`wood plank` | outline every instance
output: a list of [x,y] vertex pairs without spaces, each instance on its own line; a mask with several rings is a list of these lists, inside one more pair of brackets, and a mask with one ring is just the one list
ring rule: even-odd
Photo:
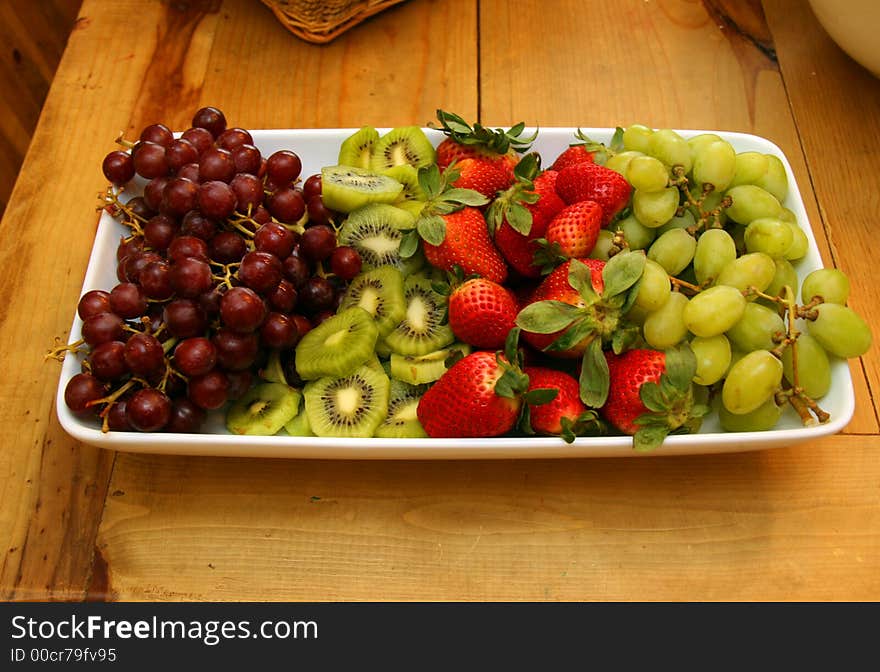
[[[782,149],[792,165],[821,254],[827,265],[834,260],[815,198],[798,131],[790,112],[786,88],[779,70],[769,28],[758,2],[646,3],[639,0],[611,3],[558,2],[550,13],[542,3],[508,3],[498,0],[481,3],[481,120],[491,125],[508,125],[522,120],[537,126],[624,126],[639,122],[656,128],[713,129],[751,133],[770,139]],[[860,404],[846,432],[875,433],[879,427],[861,365],[851,367]],[[510,49],[509,36],[517,32],[517,49]],[[805,8],[790,7],[786,14],[804,14]],[[533,26],[532,30],[516,32],[516,26]],[[854,293],[865,289],[862,283],[856,283]],[[546,95],[535,95],[536,83]]]
[[[0,594],[5,599],[77,599],[85,595],[93,559],[94,541],[112,466],[113,454],[77,444],[61,430],[54,412],[58,365],[42,362],[52,333],[67,338],[98,221],[92,198],[106,184],[99,167],[119,130],[145,123],[136,108],[142,88],[153,80],[164,80],[168,74],[155,68],[156,61],[173,66],[176,62],[166,49],[180,49],[186,54],[186,31],[175,35],[173,28],[189,26],[196,14],[205,17],[205,7],[192,2],[188,11],[159,3],[127,2],[111,3],[86,2],[50,93],[2,225],[17,235],[3,238],[0,261],[20,271],[2,275],[0,290],[5,298],[0,318],[0,344],[16,357],[17,375],[0,381],[0,442],[5,448],[0,459],[0,487],[5,505],[0,512],[0,536],[7,544],[0,570]],[[167,43],[157,42],[156,26],[166,26]],[[139,49],[132,49],[130,34],[140,34]],[[165,98],[164,103],[173,107],[176,101]]]
[[[821,220],[828,238],[834,263],[849,276],[852,286],[849,304],[872,325],[880,324],[880,307],[875,300],[878,286],[875,256],[869,252],[876,247],[876,220],[880,205],[880,173],[876,165],[876,149],[880,140],[880,80],[856,63],[835,45],[810,11],[798,11],[797,3],[787,0],[765,0],[767,15],[780,49],[780,62],[791,100],[791,109],[802,135],[803,148],[809,168],[809,180],[821,203]],[[866,402],[872,397],[877,412],[877,393],[880,388],[880,355],[875,347],[861,359],[871,396],[861,398]],[[836,148],[837,156],[829,156],[829,148]]]
[[880,483],[875,457],[880,439],[837,436],[829,441],[763,452],[708,457],[500,462],[361,462],[216,460],[135,456],[118,461],[98,544],[107,567],[107,597],[124,600],[739,600],[783,600],[876,599],[880,594]]

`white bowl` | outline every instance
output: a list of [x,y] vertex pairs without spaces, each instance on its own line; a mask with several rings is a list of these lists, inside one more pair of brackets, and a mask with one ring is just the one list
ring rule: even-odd
[[851,57],[870,71],[876,76],[880,77],[880,26],[880,0],[809,0],[815,15],[821,24],[836,43]]
[[[855,400],[849,367],[843,359],[832,362],[832,388],[819,404],[832,416],[827,424],[805,427],[790,408],[773,431],[730,433],[721,430],[716,413],[707,418],[698,434],[669,436],[659,448],[649,453],[634,452],[631,436],[580,437],[570,444],[557,437],[508,437],[484,439],[390,439],[368,438],[345,439],[285,436],[235,436],[226,431],[221,413],[212,414],[202,434],[102,432],[96,420],[74,415],[64,403],[64,388],[71,377],[80,371],[80,358],[68,355],[63,363],[56,403],[57,413],[64,429],[77,440],[100,447],[129,452],[198,455],[340,459],[458,459],[661,456],[690,454],[740,452],[795,444],[841,431],[853,416]],[[253,130],[254,141],[265,156],[284,148],[296,150],[303,159],[303,175],[309,175],[336,162],[340,143],[356,129]],[[789,192],[784,205],[792,210],[809,240],[808,254],[795,265],[800,277],[823,265],[790,164],[778,146],[765,139],[748,134],[713,131],[730,142],[737,151],[755,151],[778,156],[787,170]],[[110,289],[116,284],[115,251],[124,228],[106,213],[102,214],[82,290]],[[575,139],[576,128],[542,128],[532,149],[542,154],[546,166]],[[614,128],[583,128],[587,136],[609,144]],[[82,323],[73,306],[74,319],[69,340],[78,340]],[[444,135],[428,128],[428,136],[437,144]],[[707,131],[679,131],[685,138]]]

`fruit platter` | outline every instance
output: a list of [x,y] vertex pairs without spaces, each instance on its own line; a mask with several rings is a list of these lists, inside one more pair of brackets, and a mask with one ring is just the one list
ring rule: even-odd
[[77,440],[113,450],[170,454],[341,459],[452,459],[658,456],[746,451],[790,445],[841,431],[851,418],[856,404],[847,362],[871,347],[871,330],[847,304],[847,276],[823,265],[790,164],[776,144],[754,135],[717,131],[655,129],[636,124],[623,128],[488,128],[441,109],[428,127],[248,130],[231,125],[220,109],[198,109],[189,129],[177,132],[152,123],[136,138],[119,137],[101,166],[110,186],[100,196],[101,219],[69,336],[46,355],[62,362],[56,408],[62,427]]

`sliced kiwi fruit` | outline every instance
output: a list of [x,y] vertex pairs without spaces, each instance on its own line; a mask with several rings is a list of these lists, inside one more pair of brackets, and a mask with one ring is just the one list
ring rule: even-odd
[[364,126],[344,140],[341,144],[338,159],[338,165],[351,166],[366,169],[370,169],[373,150],[380,137],[379,133],[374,127]]
[[362,308],[354,306],[334,315],[306,333],[297,345],[295,357],[296,371],[303,380],[311,380],[325,376],[346,376],[373,356],[378,335],[378,329],[372,315]]
[[326,207],[339,212],[348,213],[369,203],[392,203],[398,199],[403,189],[403,185],[391,177],[368,170],[351,166],[337,166],[322,167],[322,199]]
[[338,233],[338,244],[352,247],[359,253],[364,271],[387,265],[396,266],[404,275],[408,275],[423,267],[425,260],[419,253],[404,259],[400,253],[400,244],[405,232],[415,226],[415,219],[411,214],[392,205],[376,203],[358,209],[349,214]]
[[374,145],[371,161],[371,169],[377,171],[386,170],[394,166],[407,164],[417,168],[434,163],[436,156],[436,151],[422,129],[417,126],[400,126],[392,129],[385,133]]
[[281,359],[281,354],[279,349],[272,349],[269,354],[265,364],[259,371],[259,376],[263,381],[288,384]]
[[454,333],[445,321],[446,311],[446,298],[433,289],[431,281],[423,277],[414,275],[407,277],[404,286],[406,305],[406,314],[402,321],[385,337],[385,342],[390,349],[397,354],[415,356],[423,355],[451,344],[454,340]]
[[398,380],[391,380],[388,406],[388,410],[385,418],[376,430],[373,436],[384,438],[427,438],[428,436],[417,417],[417,409],[419,401],[428,386],[413,386]]
[[434,382],[442,376],[454,362],[470,353],[471,349],[469,345],[461,343],[456,343],[445,348],[419,356],[408,356],[392,353],[389,360],[391,378],[414,385],[419,385]]
[[305,409],[310,427],[314,434],[321,437],[371,437],[386,416],[389,402],[390,382],[385,373],[364,364],[345,377],[324,377],[306,384],[304,389]]
[[275,434],[297,414],[302,396],[299,390],[282,383],[272,382],[264,382],[253,387],[229,407],[226,416],[226,427],[232,434],[241,435],[270,436]]
[[359,274],[350,282],[340,305],[340,310],[355,306],[360,306],[374,317],[378,330],[378,338],[382,339],[404,318],[406,309],[404,290],[404,278],[400,270],[393,266],[385,265]]
[[293,436],[300,436],[304,437],[315,436],[311,429],[308,419],[308,416],[303,407],[292,419],[285,423],[284,428],[288,435]]
[[426,201],[427,195],[422,188],[419,182],[418,175],[418,169],[409,164],[401,164],[382,171],[382,174],[391,177],[399,182],[403,185],[403,189],[395,205],[407,200]]

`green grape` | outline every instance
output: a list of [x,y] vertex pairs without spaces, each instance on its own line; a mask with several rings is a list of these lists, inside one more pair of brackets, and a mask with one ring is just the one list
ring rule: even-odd
[[754,184],[766,174],[769,162],[766,154],[748,151],[736,154],[736,164],[734,177],[729,186],[736,186],[746,184]]
[[780,219],[771,217],[755,219],[746,226],[744,237],[747,252],[762,252],[775,259],[783,258],[794,242],[794,236],[791,224]]
[[764,291],[776,275],[776,266],[772,258],[760,251],[743,255],[727,263],[720,272],[715,282],[716,285],[729,285],[743,291],[751,287],[755,288],[759,291]]
[[801,299],[803,303],[808,303],[816,297],[821,298],[824,302],[845,305],[850,291],[850,283],[848,278],[841,270],[834,268],[823,268],[812,271],[804,278],[801,288]]
[[718,285],[705,290],[691,298],[683,313],[683,317],[690,332],[697,336],[704,337],[720,336],[740,320],[747,305],[747,301],[741,292],[732,286]]
[[[831,368],[828,356],[823,347],[809,333],[801,333],[798,337],[796,342],[798,366],[798,384],[803,390],[806,395],[815,400],[822,398],[827,393],[831,386]],[[794,386],[793,346],[787,346],[782,353],[782,358],[784,378]]]
[[733,347],[746,352],[757,350],[770,350],[776,347],[777,343],[773,338],[778,334],[784,335],[786,331],[785,323],[776,311],[764,305],[756,303],[748,303],[738,321],[725,332]]
[[634,304],[648,312],[652,312],[662,307],[669,298],[671,291],[669,276],[663,267],[651,259],[647,258]]
[[791,228],[793,236],[793,240],[792,245],[785,251],[784,258],[793,261],[803,258],[807,253],[809,246],[809,242],[806,234],[796,221],[792,222],[783,219]]
[[664,224],[674,216],[679,204],[679,190],[675,187],[669,187],[659,191],[645,192],[638,190],[633,191],[632,204],[633,212],[640,223],[651,228],[656,228]]
[[688,266],[692,260],[695,252],[697,240],[684,229],[676,228],[667,231],[658,237],[649,248],[647,254],[648,258],[656,262],[665,269],[669,275],[676,276]]
[[768,164],[765,174],[752,183],[763,188],[772,194],[781,202],[786,198],[788,191],[788,179],[785,167],[782,161],[776,155],[767,154]]
[[635,158],[644,156],[643,152],[635,151],[624,151],[612,156],[606,161],[605,166],[625,177],[627,176],[628,167],[631,161]]
[[701,234],[697,242],[693,262],[694,270],[697,281],[701,285],[707,285],[713,283],[721,269],[736,258],[736,249],[734,241],[728,232],[722,229],[709,229]]
[[606,229],[602,229],[598,232],[598,236],[594,248],[589,254],[589,258],[607,261],[610,257],[609,253],[613,243],[614,234],[610,231]]
[[[783,290],[785,286],[791,287],[794,292],[799,284],[799,279],[796,271],[791,263],[785,259],[775,259],[776,272],[772,281],[764,291],[771,296],[782,296]],[[763,303],[765,299],[758,299],[758,303]],[[776,305],[775,303],[771,307]]]
[[778,217],[784,221],[787,221],[794,224],[797,224],[797,218],[794,212],[790,209],[786,207],[783,207],[781,212]]
[[725,192],[732,200],[732,204],[727,208],[726,212],[729,218],[741,224],[747,224],[756,219],[764,217],[778,217],[782,209],[780,202],[772,194],[760,187],[749,184],[745,184],[732,187]]
[[656,349],[667,349],[681,342],[686,336],[688,331],[683,318],[683,312],[688,302],[688,298],[679,292],[672,292],[665,303],[657,310],[648,314],[643,325],[643,335],[648,345]]
[[686,229],[691,227],[695,227],[696,223],[693,213],[689,210],[684,210],[683,214],[673,216],[673,218],[655,230],[658,236],[673,228],[679,228]]
[[725,377],[729,372],[734,365],[748,353],[742,350],[738,349],[731,343],[731,356],[730,365],[725,373]]
[[654,132],[652,128],[639,124],[633,124],[624,129],[622,140],[624,149],[628,151],[638,151],[644,153],[648,153],[650,145],[650,138]]
[[722,403],[730,413],[740,415],[754,411],[775,394],[780,388],[783,372],[782,362],[767,350],[757,350],[748,353],[730,368],[722,388]]
[[627,165],[625,175],[627,179],[634,188],[643,192],[655,192],[666,188],[669,181],[669,173],[667,167],[658,159],[651,156],[641,155],[632,159]]
[[740,414],[731,413],[722,404],[719,408],[719,418],[722,429],[729,432],[745,432],[770,430],[776,426],[783,413],[783,407],[777,406],[775,398],[772,396],[751,412]]
[[822,303],[815,308],[817,319],[807,321],[807,330],[827,352],[841,358],[848,358],[861,356],[870,348],[872,341],[872,336],[869,326],[856,312],[847,306],[834,303]]
[[637,326],[642,327],[650,312],[634,304],[626,314],[628,321]]
[[686,174],[690,172],[692,167],[691,149],[686,140],[673,130],[669,129],[661,129],[656,131],[650,136],[647,154],[655,157],[668,166],[682,165]]
[[693,161],[693,178],[699,184],[710,183],[718,190],[723,191],[729,186],[734,177],[736,166],[736,153],[731,144],[723,140],[719,140],[701,147],[695,154]]
[[693,381],[700,385],[711,385],[719,381],[724,376],[730,365],[731,359],[731,346],[725,335],[722,334],[710,337],[695,337],[689,342],[697,363],[696,371]]
[[616,223],[619,230],[623,231],[626,242],[632,250],[645,249],[653,242],[656,236],[656,229],[644,226],[632,213],[630,215]]
[[720,141],[723,139],[715,133],[702,133],[688,139],[687,142],[691,149],[692,158],[694,158],[701,149],[714,142]]

